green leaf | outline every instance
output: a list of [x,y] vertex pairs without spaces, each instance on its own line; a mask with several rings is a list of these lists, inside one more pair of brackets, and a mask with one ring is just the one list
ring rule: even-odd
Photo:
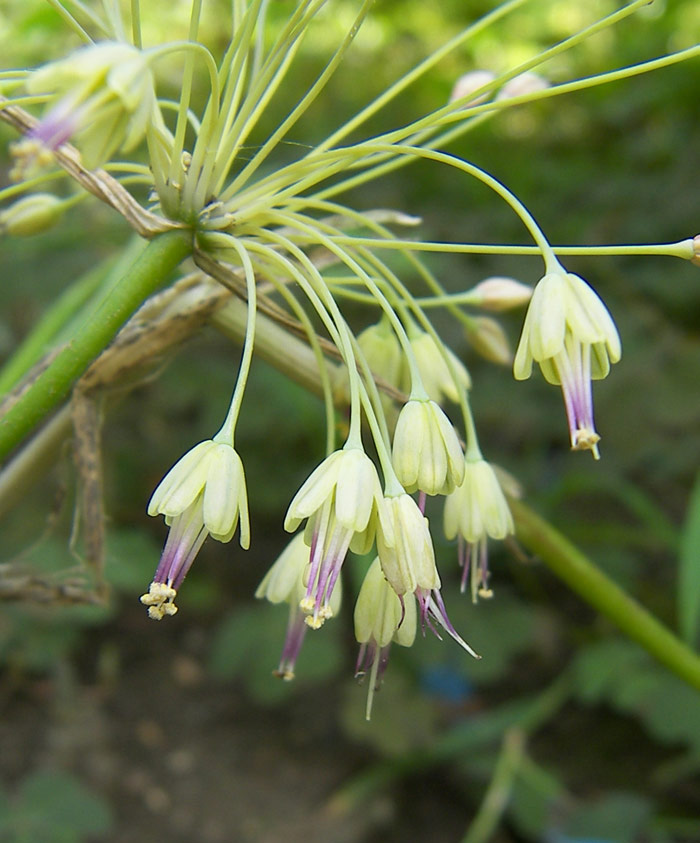
[[642,651],[631,642],[620,640],[598,642],[588,647],[577,656],[574,667],[577,697],[588,703],[607,702],[620,711],[638,718],[653,738],[667,744],[683,743],[696,751],[700,751],[700,708],[697,691],[655,663]]
[[112,824],[111,812],[106,802],[70,775],[60,772],[40,771],[24,779],[14,813],[15,843],[35,843],[40,840],[44,843],[80,843],[90,836],[102,835],[110,831]]
[[692,647],[697,642],[700,619],[700,473],[698,473],[690,498],[682,531],[679,561],[678,584],[678,612],[680,632],[684,640]]
[[568,816],[563,829],[563,836],[571,840],[599,840],[608,843],[633,843],[639,839],[639,834],[645,830],[651,811],[651,805],[647,800],[637,794],[617,792],[608,794],[598,799],[579,806]]

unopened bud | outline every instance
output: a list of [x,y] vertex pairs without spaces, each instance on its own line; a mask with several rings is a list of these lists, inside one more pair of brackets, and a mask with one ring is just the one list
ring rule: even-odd
[[700,266],[700,234],[693,237],[693,256],[690,261],[696,266]]
[[500,324],[494,319],[484,316],[478,316],[473,319],[466,330],[468,339],[476,351],[489,361],[509,366],[513,358],[509,342]]
[[[476,92],[493,81],[496,77],[491,71],[483,70],[475,70],[460,76],[454,85],[449,100],[451,102],[462,99],[472,93]],[[465,103],[464,107],[476,105],[488,99],[491,93],[487,92]]]
[[505,83],[496,98],[497,101],[510,98],[527,95],[547,89],[550,85],[548,81],[540,75],[531,72],[527,72],[517,76]]
[[512,278],[507,277],[494,276],[485,279],[479,283],[470,291],[473,296],[469,303],[495,313],[524,305],[530,300],[532,293],[531,287]]
[[21,198],[0,213],[0,231],[19,236],[29,236],[40,233],[50,228],[58,222],[63,212],[63,201],[49,193],[38,193]]

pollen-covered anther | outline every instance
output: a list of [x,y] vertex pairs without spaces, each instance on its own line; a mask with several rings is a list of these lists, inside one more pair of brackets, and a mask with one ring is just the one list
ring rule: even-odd
[[167,615],[168,616],[176,615],[178,608],[173,601],[177,594],[177,590],[164,583],[153,581],[149,587],[149,591],[140,597],[140,602],[144,605],[148,607],[148,617],[154,620],[160,620]]
[[579,428],[573,432],[572,439],[572,450],[591,450],[596,458],[599,458],[597,444],[600,440],[600,435],[596,432],[588,428]]
[[272,672],[272,675],[286,682],[290,682],[294,680],[295,676],[294,671],[288,669],[284,670],[277,669]]
[[54,159],[52,150],[45,147],[41,142],[34,138],[27,137],[10,144],[10,153],[13,161],[13,165],[9,172],[9,178],[11,182],[20,182],[30,177],[35,170],[39,170],[49,166],[53,163]]

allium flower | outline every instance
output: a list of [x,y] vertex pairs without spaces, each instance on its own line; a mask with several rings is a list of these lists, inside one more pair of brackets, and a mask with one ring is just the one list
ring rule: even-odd
[[621,355],[621,345],[616,327],[606,307],[591,287],[581,277],[562,271],[549,272],[539,281],[532,295],[514,362],[514,377],[519,380],[528,378],[531,374],[533,360],[538,363],[547,382],[561,386],[567,413],[572,450],[591,450],[595,458],[599,458],[597,443],[601,439],[594,428],[591,380],[607,377],[611,363],[617,362]]
[[240,543],[244,550],[248,548],[250,539],[247,497],[243,465],[236,451],[229,444],[208,440],[198,444],[178,461],[155,490],[148,507],[148,515],[163,514],[170,530],[159,564],[148,592],[140,597],[141,602],[148,607],[149,617],[158,620],[176,613],[177,609],[173,601],[179,588],[208,534],[222,543],[230,541],[240,521]]
[[444,529],[446,537],[451,540],[459,535],[459,550],[460,564],[463,568],[461,589],[464,593],[470,569],[472,599],[476,602],[477,596],[488,597],[492,595],[488,582],[487,539],[491,538],[501,540],[514,532],[514,524],[510,510],[493,467],[483,459],[473,460],[466,459],[464,481],[446,500],[444,511]]
[[364,546],[371,542],[376,526],[379,506],[382,500],[381,488],[375,466],[363,450],[355,447],[347,447],[333,453],[320,464],[301,487],[290,504],[285,520],[285,529],[289,532],[295,531],[302,521],[307,520],[305,538],[310,547],[310,566],[305,595],[300,604],[303,611],[309,616],[305,622],[317,629],[332,612],[331,596],[349,548],[354,539]]
[[399,415],[393,439],[392,460],[398,479],[409,493],[419,490],[429,495],[448,494],[462,481],[464,473],[464,461],[462,449],[454,428],[441,408],[433,401],[410,400],[404,406]]
[[418,587],[429,591],[440,587],[440,580],[435,562],[434,550],[427,520],[412,497],[405,493],[397,496],[384,498],[381,516],[378,521],[377,537],[377,549],[384,575],[396,593],[401,596],[415,592]]
[[52,93],[53,104],[35,129],[13,147],[13,153],[19,162],[16,175],[22,176],[23,169],[35,162],[41,164],[50,161],[50,153],[76,135],[80,143],[85,164],[89,169],[101,166],[119,147],[129,151],[143,138],[149,120],[155,118],[162,123],[157,107],[153,78],[144,53],[131,45],[114,42],[102,42],[81,48],[66,58],[48,64],[33,72],[25,83],[28,93]]
[[357,599],[354,615],[355,636],[360,646],[355,675],[360,680],[369,672],[370,676],[366,712],[366,719],[370,719],[374,693],[379,688],[387,665],[392,641],[406,647],[412,646],[416,632],[416,604],[411,596],[405,601],[401,600],[384,577],[379,558],[375,558],[367,572]]
[[[278,669],[275,674],[286,681],[294,679],[295,666],[308,626],[305,622],[305,616],[299,605],[306,593],[306,577],[309,567],[309,549],[305,543],[303,533],[299,533],[291,541],[266,574],[255,593],[256,598],[265,598],[274,604],[285,602],[289,603],[290,611],[286,637]],[[342,582],[339,581],[330,598],[330,608],[333,616],[339,611],[342,597]]]
[[[429,397],[438,404],[445,398],[455,403],[459,403],[459,390],[471,388],[471,378],[465,366],[449,348],[445,348],[447,356],[450,360],[457,379],[456,384],[436,342],[428,332],[420,332],[410,338],[410,344],[416,359],[423,384]],[[404,391],[410,391],[410,378],[405,371]]]

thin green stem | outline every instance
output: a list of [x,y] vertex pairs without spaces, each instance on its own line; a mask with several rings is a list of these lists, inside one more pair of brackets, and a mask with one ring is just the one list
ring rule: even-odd
[[255,155],[252,159],[241,171],[227,188],[228,193],[233,194],[245,184],[265,160],[272,151],[312,104],[323,89],[337,68],[354,39],[374,0],[365,0],[352,26],[326,66],[323,71],[296,106]]
[[134,46],[140,49],[142,48],[141,17],[140,0],[131,0],[131,17],[132,39]]
[[247,316],[246,331],[238,376],[227,416],[220,431],[214,436],[215,441],[224,442],[234,447],[235,429],[239,415],[250,369],[254,347],[257,300],[255,275],[250,257],[244,247],[235,238],[230,237],[230,248],[235,250],[242,264],[246,281],[247,299]]
[[528,0],[509,0],[498,7],[468,27],[424,60],[394,83],[378,97],[366,106],[354,117],[317,146],[314,152],[329,149],[336,144],[369,119],[411,84],[433,67],[446,56],[493,23]]
[[334,340],[338,346],[347,367],[350,386],[350,425],[348,441],[351,447],[357,447],[361,442],[361,421],[359,391],[360,379],[357,373],[354,355],[350,339],[351,333],[335,301],[326,286],[321,275],[305,253],[293,242],[278,232],[266,231],[265,235],[285,248],[309,273],[308,278],[299,279],[300,273],[295,271],[295,276],[308,296],[310,287],[323,304],[336,328],[337,336]]
[[326,421],[326,456],[330,455],[335,448],[335,411],[333,389],[328,368],[328,362],[324,355],[312,324],[304,309],[286,285],[273,275],[266,273],[266,277],[273,283],[277,291],[287,303],[304,328],[307,338],[315,357],[318,368],[322,391]]
[[488,843],[496,829],[506,807],[522,760],[525,747],[525,735],[521,730],[513,727],[504,734],[501,748],[490,783],[477,813],[463,838],[461,843]]
[[[170,164],[169,179],[171,183],[180,184],[182,168],[182,154],[184,147],[185,135],[188,123],[188,114],[191,98],[195,56],[191,52],[187,52],[183,74],[182,87],[179,103],[176,125],[172,159]],[[191,42],[196,42],[201,12],[201,0],[194,0],[190,13],[189,38]],[[213,79],[218,81],[215,66]]]
[[[351,244],[376,249],[443,253],[542,256],[541,246],[518,245],[445,243],[430,241],[416,241],[399,238],[388,239],[374,238],[365,238],[341,234],[333,239],[340,244]],[[562,256],[662,256],[673,257],[689,260],[693,258],[693,239],[689,238],[674,243],[658,244],[570,246],[549,244],[553,253]],[[431,305],[445,304],[441,297],[419,299],[421,303]],[[456,303],[459,296],[468,296],[468,293],[457,293],[445,297]]]
[[67,25],[77,33],[79,37],[87,43],[92,43],[93,39],[70,12],[64,7],[60,0],[47,0],[48,4],[55,10]]
[[[481,105],[460,107],[460,100],[448,105],[404,127],[381,136],[377,140],[407,140],[414,144],[420,143],[427,149],[442,147],[455,140],[487,117],[506,109],[529,103],[533,101],[573,92],[659,69],[692,57],[697,54],[698,47],[692,47],[682,51],[625,68],[549,87],[544,90],[489,102]],[[622,9],[571,36],[560,43],[505,73],[500,75],[487,85],[469,95],[470,100],[516,76],[540,65],[558,53],[573,46],[593,34],[618,22],[631,14],[649,0],[637,0]],[[377,161],[362,172],[327,187],[315,195],[319,198],[327,198],[373,180],[410,163],[412,159],[401,157],[391,159],[388,153],[377,157]],[[457,126],[439,134],[435,135],[440,126],[457,122]]]
[[92,318],[80,327],[73,338],[57,355],[52,362],[31,384],[0,421],[0,459],[4,459],[51,411],[67,397],[73,385],[90,364],[111,341],[128,318],[148,296],[161,286],[176,267],[191,252],[191,237],[186,231],[173,231],[156,236],[115,287],[106,292],[104,299]]
[[600,570],[564,536],[522,502],[512,499],[508,501],[515,521],[517,537],[527,549],[539,558],[561,579],[586,602],[615,623],[626,635],[639,644],[661,663],[690,685],[700,690],[700,657]]
[[356,273],[373,295],[391,323],[404,352],[411,376],[411,396],[418,400],[427,400],[428,397],[405,329],[392,306],[376,283],[358,262],[345,250],[336,245],[332,236],[323,234],[321,223],[307,218],[300,214],[289,212],[276,212],[271,215],[283,225],[288,225],[309,236],[311,241],[319,243],[335,255],[352,271]]

